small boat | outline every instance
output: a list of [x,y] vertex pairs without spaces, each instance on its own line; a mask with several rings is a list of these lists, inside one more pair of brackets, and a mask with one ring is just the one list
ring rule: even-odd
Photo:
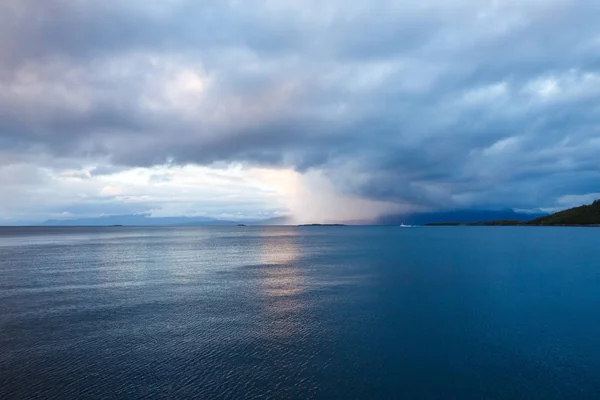
[[416,226],[412,225],[406,225],[402,223],[398,226],[404,228],[412,228]]

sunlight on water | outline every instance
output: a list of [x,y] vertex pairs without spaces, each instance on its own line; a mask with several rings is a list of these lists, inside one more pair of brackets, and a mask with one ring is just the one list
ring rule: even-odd
[[297,238],[290,236],[275,236],[265,235],[260,245],[261,259],[262,264],[267,267],[262,269],[262,284],[266,292],[271,296],[293,296],[302,293],[302,277],[295,262],[301,253],[295,241]]
[[264,234],[260,243],[261,267],[259,271],[259,278],[261,289],[265,296],[264,306],[265,320],[269,321],[266,335],[271,338],[282,337],[288,337],[297,333],[300,327],[303,312],[310,307],[307,299],[301,296],[304,291],[303,276],[296,262],[300,255],[300,250],[296,242],[299,238],[289,235],[275,235]]

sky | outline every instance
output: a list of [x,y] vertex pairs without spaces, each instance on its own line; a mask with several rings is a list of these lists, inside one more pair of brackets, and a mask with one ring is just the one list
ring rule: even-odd
[[383,214],[458,208],[536,210],[556,210],[600,199],[600,3],[595,0],[427,0],[419,1],[327,0],[161,0],[1,0],[0,5],[0,223],[141,213],[157,216],[202,216],[247,219],[292,215],[300,222],[373,218]]

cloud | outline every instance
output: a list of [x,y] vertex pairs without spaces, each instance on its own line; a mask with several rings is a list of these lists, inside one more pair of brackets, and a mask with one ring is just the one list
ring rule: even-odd
[[[356,216],[377,203],[377,210],[465,207],[507,207],[530,208],[559,206],[567,196],[586,196],[596,192],[600,176],[599,160],[600,40],[597,3],[590,0],[471,1],[467,0],[410,2],[395,0],[376,2],[362,0],[321,2],[313,1],[210,1],[173,0],[156,3],[140,1],[6,0],[0,6],[0,152],[5,158],[26,157],[29,168],[49,169],[59,181],[74,178],[56,175],[68,164],[79,164],[92,181],[130,169],[198,165],[227,170],[228,164],[296,171],[307,176],[302,181],[318,193],[326,182],[333,197],[328,204],[344,200]],[[146,184],[159,189],[171,179],[169,172],[153,174]],[[75,192],[85,185],[84,176],[68,189]],[[147,207],[169,208],[167,199]]]

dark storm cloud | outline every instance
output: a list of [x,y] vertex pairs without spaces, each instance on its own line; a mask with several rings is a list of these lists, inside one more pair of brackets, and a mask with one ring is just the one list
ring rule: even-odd
[[519,1],[489,2],[458,0],[449,2],[349,1],[234,2],[168,1],[155,6],[144,2],[48,0],[44,1],[3,1],[0,16],[0,144],[3,151],[49,153],[57,157],[100,157],[111,160],[113,167],[170,164],[234,162],[322,170],[340,191],[374,199],[432,207],[472,206],[519,207],[553,206],[565,195],[583,195],[600,191],[600,108],[600,49],[599,6],[592,0]]

